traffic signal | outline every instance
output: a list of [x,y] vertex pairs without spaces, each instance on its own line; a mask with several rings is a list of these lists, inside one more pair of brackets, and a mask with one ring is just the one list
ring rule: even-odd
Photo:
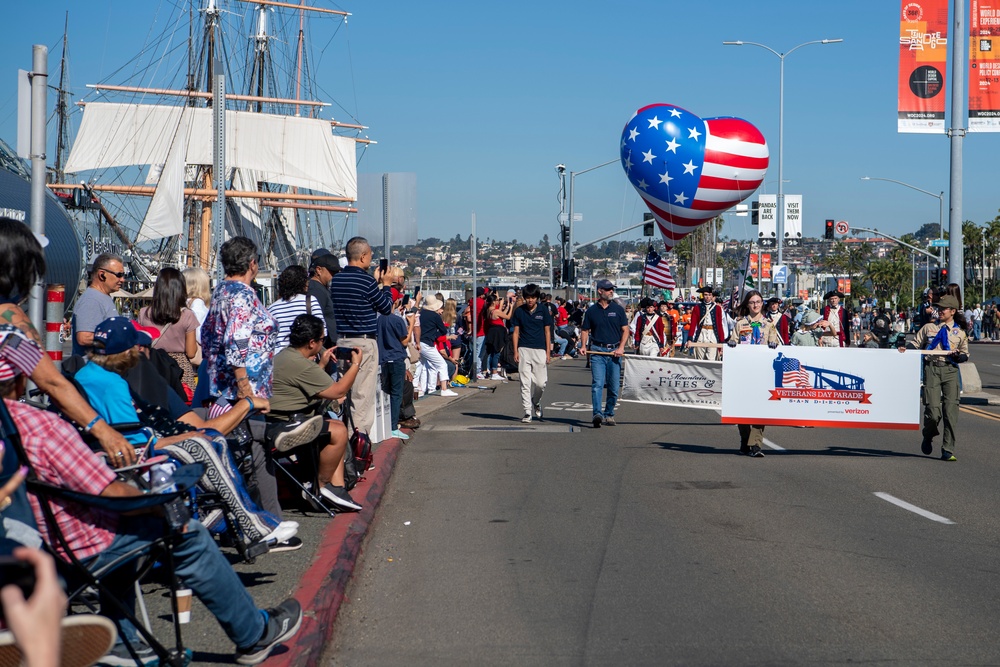
[[552,288],[554,289],[562,283],[562,270],[559,268],[554,268],[553,273],[553,281]]
[[751,225],[759,225],[759,201],[753,201],[751,205]]
[[827,219],[825,222],[825,240],[835,240],[835,221],[831,219]]
[[559,237],[561,244],[566,244],[568,241],[568,227],[560,225]]
[[950,283],[949,276],[949,271],[947,267],[940,267],[937,272],[937,282],[939,286],[944,286]]
[[650,213],[644,213],[643,218],[643,237],[651,237],[655,235],[655,227],[653,215]]
[[576,260],[563,260],[563,267],[562,274],[566,284],[572,286],[575,282],[575,268]]

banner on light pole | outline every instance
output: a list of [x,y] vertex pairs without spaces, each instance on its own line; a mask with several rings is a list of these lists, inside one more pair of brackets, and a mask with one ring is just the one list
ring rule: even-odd
[[759,216],[758,245],[763,248],[776,247],[776,225],[777,195],[761,195],[758,197],[759,207]]
[[784,197],[785,218],[784,231],[784,244],[791,247],[800,246],[802,242],[802,195],[786,195]]
[[969,29],[969,91],[968,132],[1000,132],[1000,1],[992,0],[972,0],[970,12]]
[[945,133],[945,75],[947,63],[948,23],[949,5],[948,0],[901,0],[898,87],[898,133]]

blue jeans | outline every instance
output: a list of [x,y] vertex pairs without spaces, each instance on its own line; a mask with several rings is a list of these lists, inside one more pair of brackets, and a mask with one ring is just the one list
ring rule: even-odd
[[399,426],[399,417],[403,394],[404,384],[407,367],[407,359],[383,362],[381,366],[383,386],[383,390],[390,395],[390,421],[392,430],[397,430]]
[[484,373],[488,367],[486,364],[486,358],[485,335],[477,336],[474,345],[474,353],[477,365],[476,369],[476,373]]
[[[265,618],[208,532],[197,520],[188,523],[186,534],[174,550],[175,572],[183,585],[189,587],[214,616],[237,648],[247,648],[255,644],[264,633]],[[108,549],[88,560],[85,564],[92,570],[108,564],[128,551],[150,543],[164,535],[164,521],[148,516],[121,517],[117,534]],[[125,564],[103,579],[127,608],[135,609],[134,594],[135,560]],[[131,623],[120,618],[120,614],[110,604],[102,604],[102,614],[119,623],[123,633],[131,641],[137,637],[137,631]]]
[[566,354],[566,350],[569,344],[569,339],[563,338],[560,336],[555,336],[554,342],[558,347],[556,354],[556,356],[561,357]]
[[973,338],[978,341],[981,337],[982,325],[982,320],[973,320]]
[[[593,414],[597,416],[612,417],[619,393],[621,373],[621,357],[602,355],[590,355],[592,378],[592,398]],[[601,409],[602,393],[606,385],[607,389],[607,399],[604,410]]]

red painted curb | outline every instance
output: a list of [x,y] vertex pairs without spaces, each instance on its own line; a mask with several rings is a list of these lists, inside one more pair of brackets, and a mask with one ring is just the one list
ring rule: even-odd
[[376,510],[394,469],[402,443],[400,439],[392,438],[379,444],[374,454],[375,470],[367,474],[357,489],[367,486],[363,510],[346,520],[343,516],[333,519],[325,531],[314,562],[303,575],[294,596],[302,604],[304,615],[302,626],[292,644],[285,644],[287,650],[270,658],[267,664],[271,667],[314,667],[320,663],[325,646],[330,638],[339,609],[345,598],[345,591],[361,551],[363,539],[373,521]]

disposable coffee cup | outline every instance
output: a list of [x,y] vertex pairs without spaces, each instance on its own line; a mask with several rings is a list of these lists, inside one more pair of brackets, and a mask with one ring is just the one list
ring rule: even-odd
[[182,624],[186,624],[190,622],[191,617],[192,589],[177,589],[176,596],[178,615],[178,622]]

